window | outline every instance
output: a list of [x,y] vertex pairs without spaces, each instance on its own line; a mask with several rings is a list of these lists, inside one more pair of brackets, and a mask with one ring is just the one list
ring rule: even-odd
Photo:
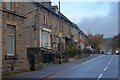
[[59,42],[59,38],[60,37],[56,36],[56,46],[55,46],[57,49]]
[[8,25],[7,30],[7,55],[14,55],[15,53],[15,27],[10,25]]
[[12,2],[6,2],[5,4],[5,8],[8,10],[12,10]]
[[41,47],[48,48],[50,47],[50,33],[45,31],[42,31],[41,39],[42,43],[41,42]]
[[13,10],[14,6],[14,2],[12,2],[12,0],[9,1],[11,2],[5,2],[5,9],[9,10]]
[[48,17],[46,12],[44,12],[44,24],[47,24],[47,21]]
[[51,46],[51,41],[50,36],[51,30],[47,28],[44,28],[40,29],[40,47],[49,48],[50,50]]
[[78,34],[77,30],[76,29],[76,34]]
[[44,31],[43,34],[43,46],[46,47],[48,46],[48,33]]

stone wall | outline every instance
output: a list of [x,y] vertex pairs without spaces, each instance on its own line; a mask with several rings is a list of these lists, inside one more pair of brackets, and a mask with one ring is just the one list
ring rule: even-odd
[[1,7],[2,9],[1,1],[0,4],[0,80],[2,77],[2,14]]
[[[27,40],[28,38],[26,34],[27,30],[27,28],[25,24],[25,19],[26,19],[24,15],[21,15],[25,13],[17,13],[16,15],[9,12],[8,14],[7,11],[4,11],[2,12],[4,16],[1,17],[3,17],[2,20],[2,31],[3,29],[2,34],[3,34],[2,37],[3,42],[2,47],[2,69],[3,75],[10,74],[10,73],[19,72],[27,71],[28,69],[27,54]],[[10,25],[14,25],[15,27],[15,55],[11,57],[7,55],[7,27],[8,23]],[[19,7],[21,10],[20,5],[21,5],[23,4],[19,4]],[[7,15],[11,15],[12,16],[7,16]]]

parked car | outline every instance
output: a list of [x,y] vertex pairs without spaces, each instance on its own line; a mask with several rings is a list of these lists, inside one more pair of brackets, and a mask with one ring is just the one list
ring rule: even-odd
[[110,55],[113,54],[109,52],[105,54]]

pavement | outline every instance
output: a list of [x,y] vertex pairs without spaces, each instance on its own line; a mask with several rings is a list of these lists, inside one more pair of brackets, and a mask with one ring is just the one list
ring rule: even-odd
[[90,79],[99,80],[103,80],[101,79],[108,80],[106,79],[112,80],[120,80],[120,79],[118,79],[118,55],[107,55],[95,54],[93,55],[92,55],[86,58],[81,59],[71,62],[59,64],[55,64],[44,67],[35,71],[22,73],[14,75],[7,76],[6,78],[11,79],[9,80],[14,79],[14,80],[18,79],[22,79],[23,80],[23,79],[27,80],[25,79],[31,80],[29,79],[39,80],[41,79],[46,80],[50,79],[54,80],[54,79],[56,80],[61,79],[59,80],[64,79],[62,80],[71,79],[75,79],[79,78],[78,79],[79,80],[80,77],[80,79],[84,79],[87,78],[87,80],[92,80]]

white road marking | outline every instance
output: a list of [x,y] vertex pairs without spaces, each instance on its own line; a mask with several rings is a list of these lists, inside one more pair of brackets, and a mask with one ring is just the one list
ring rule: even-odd
[[103,55],[98,57],[97,57],[89,60],[80,64],[80,65],[73,67],[73,69],[78,67],[83,64],[85,64],[96,59],[101,57],[105,55]]
[[113,58],[109,61],[108,66],[110,64],[113,59]]
[[103,55],[98,57],[97,57],[89,60],[81,64],[84,64],[94,60],[103,56],[105,55]]
[[109,65],[111,62],[108,63],[108,64]]
[[105,72],[108,67],[107,68],[107,65],[104,69]]
[[113,57],[108,63],[101,74],[99,76],[97,80],[99,80],[102,76],[103,74],[107,69],[109,65],[113,59]]
[[100,79],[102,77],[103,73],[99,75],[98,79]]
[[58,74],[51,76],[54,77],[60,75],[66,72],[79,67],[81,65],[89,62],[101,57],[105,55],[103,55],[98,57],[97,57],[89,60],[83,63],[82,63],[79,65],[67,70],[60,72]]

